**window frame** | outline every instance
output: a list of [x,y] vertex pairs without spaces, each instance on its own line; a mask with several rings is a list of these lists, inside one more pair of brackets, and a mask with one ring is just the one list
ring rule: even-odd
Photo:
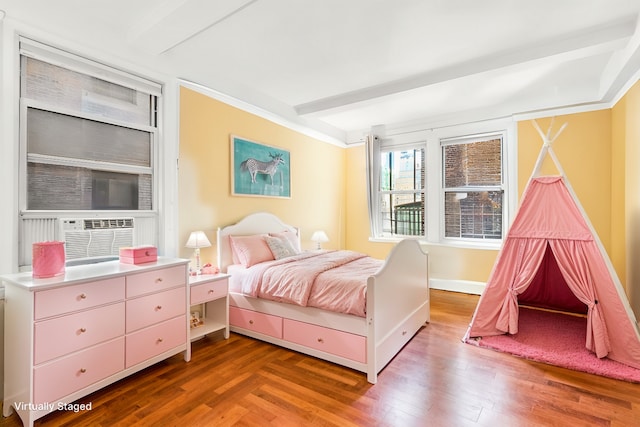
[[[381,160],[382,153],[387,153],[403,151],[422,151],[423,157],[421,160],[423,169],[425,169],[425,176],[420,189],[406,190],[384,190],[380,187],[381,181],[382,165],[379,164],[377,200],[376,201],[376,211],[379,216],[380,230],[380,237],[398,238],[417,237],[422,237],[422,236],[387,233],[385,234],[382,223],[384,222],[382,215],[380,204],[382,197],[391,197],[395,194],[407,194],[418,195],[422,194],[422,198],[426,207],[426,177],[427,177],[425,160],[426,156],[426,143],[419,143],[415,144],[389,145],[381,145],[376,159]],[[425,224],[427,219],[423,208],[423,216]],[[392,228],[393,228],[393,213],[390,219]]]
[[[91,76],[155,96],[155,105],[152,106],[155,119],[148,125],[131,123],[86,112],[59,106],[45,101],[22,97],[21,89],[18,93],[19,105],[19,135],[18,196],[20,217],[24,218],[45,216],[95,216],[99,217],[124,216],[158,216],[159,206],[160,160],[159,156],[160,130],[161,118],[157,108],[162,98],[162,87],[157,83],[74,54],[44,44],[25,37],[19,37],[18,64],[21,64],[21,57],[24,56],[55,65],[76,72]],[[121,210],[90,209],[86,210],[49,209],[45,210],[28,209],[27,163],[33,159],[40,163],[83,168],[94,170],[136,174],[152,174],[152,186],[151,209]],[[84,159],[61,158],[27,153],[27,114],[29,107],[57,114],[69,115],[73,117],[142,131],[150,133],[150,167],[130,165]],[[18,73],[19,81],[22,76]]]
[[[505,176],[506,165],[505,159],[506,131],[501,131],[457,137],[444,138],[440,139],[441,180],[440,195],[440,201],[442,208],[441,215],[439,215],[441,224],[441,240],[445,242],[449,241],[457,243],[476,244],[479,242],[502,242],[506,233],[505,212],[505,200],[507,194]],[[446,207],[446,196],[447,192],[463,191],[470,192],[495,191],[500,189],[503,193],[502,210],[502,227],[500,239],[486,239],[467,237],[458,237],[446,236],[446,219],[445,215]],[[500,180],[500,184],[490,185],[474,185],[466,187],[445,187],[445,147],[455,145],[461,145],[492,140],[501,139]]]
[[[506,118],[461,124],[429,129],[398,129],[378,137],[373,136],[386,131],[378,127],[372,128],[371,139],[379,142],[373,144],[370,156],[372,164],[368,168],[368,172],[374,176],[368,178],[371,186],[372,181],[376,186],[372,189],[374,200],[370,201],[370,222],[371,226],[369,240],[373,242],[396,242],[405,238],[417,238],[430,244],[463,248],[497,250],[501,246],[516,208],[517,196],[517,123],[511,117]],[[443,159],[441,141],[476,137],[480,135],[502,135],[502,178],[503,184],[502,229],[502,239],[445,238]],[[378,203],[379,188],[378,184],[380,177],[380,159],[381,147],[387,148],[416,145],[420,143],[424,144],[425,150],[425,207],[425,235],[421,237],[415,236],[385,236],[374,232],[381,228],[381,218]]]

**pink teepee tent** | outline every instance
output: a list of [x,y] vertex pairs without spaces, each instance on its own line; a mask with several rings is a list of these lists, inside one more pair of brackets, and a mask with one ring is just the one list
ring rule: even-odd
[[[516,216],[510,228],[464,339],[518,332],[519,303],[564,311],[585,313],[587,317],[586,347],[599,358],[606,357],[640,369],[640,333],[636,319],[620,282],[600,241],[573,192],[550,145],[565,127],[563,126],[553,139],[543,133],[534,121],[535,126],[543,139],[544,143],[533,174],[525,190]],[[547,153],[553,160],[561,176],[537,176]]]

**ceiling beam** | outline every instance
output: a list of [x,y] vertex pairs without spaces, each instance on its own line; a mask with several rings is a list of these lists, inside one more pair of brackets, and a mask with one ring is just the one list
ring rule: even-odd
[[133,27],[128,35],[129,42],[152,54],[159,55],[165,53],[241,11],[258,0],[167,0],[160,3],[140,22]]
[[549,61],[555,63],[611,52],[624,46],[635,30],[635,19],[625,19],[575,33],[551,39],[535,44],[508,51],[504,51],[491,55],[397,80],[296,105],[294,110],[301,115],[306,115],[339,109],[345,106],[368,101],[394,94],[498,69],[514,66],[526,65],[535,61]]

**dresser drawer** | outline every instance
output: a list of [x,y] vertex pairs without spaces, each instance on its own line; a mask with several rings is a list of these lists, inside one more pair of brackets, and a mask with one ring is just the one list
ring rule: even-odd
[[228,294],[228,279],[223,279],[217,280],[197,285],[190,286],[190,304],[194,305],[224,297]]
[[63,397],[119,372],[124,369],[124,337],[86,349],[63,358],[34,368],[34,403],[54,402]]
[[35,292],[34,299],[34,311],[36,320],[44,318],[63,314],[93,307],[124,299],[125,289],[125,277],[118,277],[92,282]]
[[335,330],[288,319],[284,319],[284,339],[291,342],[322,351],[359,362],[366,363],[366,338],[362,336]]
[[277,338],[282,338],[282,318],[280,317],[252,311],[232,306],[229,309],[229,319],[230,325],[271,336]]
[[126,367],[128,368],[176,347],[186,343],[186,315],[181,316],[136,332],[126,336]]
[[126,280],[126,294],[127,298],[133,297],[175,287],[186,284],[186,266],[182,265],[169,268],[154,270],[147,272],[129,275]]
[[186,314],[186,288],[182,287],[126,301],[126,332],[128,333],[169,319],[182,314]]
[[34,325],[34,363],[39,364],[57,357],[113,339],[124,334],[125,328],[125,303],[122,302],[47,320],[39,322]]

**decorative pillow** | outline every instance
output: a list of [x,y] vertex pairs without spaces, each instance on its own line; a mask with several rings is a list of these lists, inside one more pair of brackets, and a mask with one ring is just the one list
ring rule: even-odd
[[285,238],[278,237],[272,236],[265,236],[265,240],[271,251],[273,255],[276,260],[294,255],[297,253],[294,249],[289,241]]
[[286,230],[282,232],[276,233],[269,233],[269,236],[285,239],[290,243],[296,254],[301,251],[299,240],[296,233]]
[[266,242],[263,235],[253,235],[249,236],[230,236],[231,247],[237,258],[238,262],[246,267],[250,267],[261,262],[274,260],[274,256]]

